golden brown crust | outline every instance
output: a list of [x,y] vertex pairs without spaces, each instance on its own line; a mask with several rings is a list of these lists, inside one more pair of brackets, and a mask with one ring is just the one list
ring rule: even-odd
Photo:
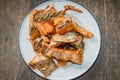
[[84,28],[83,27],[79,27],[75,22],[72,22],[72,23],[74,30],[82,35],[87,38],[92,38],[93,37],[93,33],[91,32],[90,32]]
[[[30,40],[32,44],[34,50],[37,54],[29,63],[29,65],[31,68],[40,70],[45,77],[48,77],[52,72],[58,68],[58,66],[61,67],[67,65],[67,62],[71,62],[75,64],[82,64],[83,59],[84,45],[83,39],[84,37],[88,38],[92,38],[93,37],[93,33],[88,31],[84,28],[79,27],[72,19],[71,17],[66,17],[64,16],[67,10],[72,10],[81,13],[83,11],[71,5],[66,5],[64,6],[64,10],[58,11],[55,9],[53,5],[48,5],[45,9],[39,10],[35,10],[31,11],[30,16],[30,22],[29,20],[30,28]],[[52,59],[56,59],[58,62],[57,66]]]
[[50,23],[46,22],[43,22],[39,23],[34,23],[34,27],[39,31],[41,35],[46,35],[50,33],[53,33],[54,32],[54,28]]
[[78,49],[77,51],[71,50],[67,50],[55,48],[48,48],[46,52],[42,54],[45,55],[47,57],[54,58],[58,60],[67,61],[65,62],[70,61],[73,63],[80,64],[82,63],[82,59],[83,49]]
[[31,66],[31,68],[40,70],[45,77],[47,77],[54,71],[58,68],[56,64],[54,63],[52,59],[46,57],[39,53],[40,54],[38,54],[29,62],[29,66]]
[[58,59],[57,64],[59,67],[63,67],[64,66],[68,64],[66,63],[68,62],[59,60]]
[[39,37],[40,37],[40,33],[35,27],[31,27],[30,30],[30,34],[29,32],[30,36],[30,39],[34,40]]
[[64,8],[66,10],[72,10],[80,13],[84,13],[83,12],[81,9],[74,7],[76,6],[69,5],[65,5]]
[[56,31],[56,33],[61,35],[71,31],[73,31],[72,23],[72,19],[71,18],[67,18],[55,27]]

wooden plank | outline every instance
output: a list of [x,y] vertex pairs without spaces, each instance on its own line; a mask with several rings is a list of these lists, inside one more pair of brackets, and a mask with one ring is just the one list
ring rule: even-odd
[[[20,20],[19,23],[20,24],[22,24],[22,22],[27,14],[34,8],[38,5],[44,2],[46,0],[28,0],[30,1],[26,0],[22,0],[24,1],[21,1],[19,6],[20,8],[20,17],[22,17],[18,20]],[[26,65],[22,59],[20,55],[21,63],[20,61],[21,66],[19,68],[19,72],[18,72],[16,80],[45,80],[41,78],[31,71]],[[20,29],[20,26],[19,27]]]
[[[3,1],[0,1],[0,23],[1,21],[0,28],[0,73],[1,71],[0,75],[0,79],[3,80],[13,80],[15,79],[17,74],[16,73],[18,72],[20,63],[19,56],[17,53],[18,53],[18,49],[16,43],[17,45],[17,33],[15,34],[14,26],[15,28],[17,25],[16,21],[14,19],[14,12],[16,12],[12,10],[12,9],[14,5],[11,6],[8,2],[4,0],[5,1],[1,0]],[[14,10],[17,10],[17,6]]]
[[89,0],[89,4],[87,8],[91,11],[96,18],[101,27],[102,33],[103,34],[102,37],[102,44],[103,42],[101,52],[98,58],[98,59],[95,64],[88,73],[87,73],[83,76],[80,78],[83,80],[106,80],[106,52],[104,48],[106,47],[105,42],[106,44],[105,33],[105,5],[103,0]]
[[120,53],[119,55],[120,51],[120,36],[119,38],[120,34],[120,30],[119,32],[120,28],[120,0],[106,0],[106,15],[107,19],[106,17],[107,21],[106,23],[107,27],[107,32],[106,30],[107,34],[106,36],[107,40],[106,45],[107,45],[106,50],[107,58],[106,56],[107,62],[107,80],[120,80],[120,75],[119,77],[120,73],[120,61],[119,57],[120,59]]
[[89,5],[89,0],[70,0],[78,4],[81,4],[85,6],[86,7],[90,6]]
[[[0,25],[0,45],[1,43],[0,48],[0,80],[33,80],[37,78],[35,77],[39,77],[38,76],[34,74],[34,73],[29,70],[21,58],[21,57],[19,53],[20,53],[18,47],[18,35],[20,28],[21,24],[25,17],[31,9],[30,9],[31,7],[29,6],[31,6],[29,1],[27,0],[17,0],[19,1],[14,0],[8,1],[10,0],[1,0],[0,3],[0,20],[2,23]],[[37,6],[37,2],[35,0],[35,2]],[[43,1],[39,1],[39,3],[44,1],[42,0]],[[41,79],[40,77],[39,79]]]

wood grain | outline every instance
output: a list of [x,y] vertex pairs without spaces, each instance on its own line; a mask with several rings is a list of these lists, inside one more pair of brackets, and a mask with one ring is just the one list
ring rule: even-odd
[[106,29],[107,35],[106,33],[107,38],[106,47],[106,52],[107,68],[107,79],[110,80],[119,80],[120,78],[120,61],[119,57],[120,59],[120,53],[119,55],[120,51],[120,36],[119,38],[120,34],[120,30],[119,32],[120,28],[120,0],[106,0],[106,11],[107,9],[106,14],[106,27],[107,25]]
[[105,9],[104,1],[102,0],[89,0],[88,3],[88,9],[93,13],[97,20],[100,26],[102,31],[102,36],[103,34],[102,38],[102,42],[103,42],[102,47],[101,51],[102,50],[98,58],[98,59],[95,64],[88,73],[86,73],[82,78],[81,76],[82,80],[106,80],[106,61],[105,56],[106,56],[104,48],[105,48],[105,44],[104,44],[106,40],[104,35],[105,33],[105,16],[104,7]]
[[[48,1],[46,0],[4,0],[0,0],[0,80],[43,80],[45,79],[41,78],[35,74],[30,70],[29,69],[23,61],[18,48],[18,35],[22,22],[27,14],[34,8],[38,5],[42,3]],[[102,33],[102,47],[101,52],[95,64],[86,74],[81,77],[76,79],[77,80],[119,80],[120,78],[120,54],[120,40],[120,30],[120,0],[75,0],[73,1],[79,4],[81,3],[91,11],[94,15],[98,21],[101,27]]]

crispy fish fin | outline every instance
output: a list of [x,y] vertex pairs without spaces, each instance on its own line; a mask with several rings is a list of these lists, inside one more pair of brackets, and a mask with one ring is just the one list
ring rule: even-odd
[[81,9],[74,7],[76,6],[69,5],[65,5],[64,8],[67,12],[67,10],[72,10],[80,13],[84,13],[83,12]]

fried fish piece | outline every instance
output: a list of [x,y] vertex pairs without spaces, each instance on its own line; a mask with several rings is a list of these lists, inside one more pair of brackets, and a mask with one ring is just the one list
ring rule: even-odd
[[90,32],[84,28],[83,27],[79,27],[75,22],[72,22],[72,23],[74,30],[82,35],[86,38],[92,38],[93,37],[93,33],[91,32]]
[[30,39],[31,44],[32,42],[33,49],[35,52],[40,53],[44,53],[48,45],[49,44],[45,42],[41,39],[42,40],[34,40]]
[[66,63],[68,62],[59,60],[58,59],[57,64],[59,67],[63,67],[64,66],[68,64]]
[[55,27],[56,26],[65,21],[67,19],[63,16],[61,17],[57,17],[51,18],[52,23]]
[[51,58],[48,58],[44,56],[40,53],[38,54],[29,62],[29,66],[33,69],[37,69],[41,71],[41,73],[45,76],[43,77],[48,77],[51,73],[57,69],[58,67]]
[[37,11],[38,12],[34,14],[33,21],[36,22],[36,23],[45,21],[51,18],[54,14],[55,13],[57,12],[53,5],[48,5],[46,8],[41,10]]
[[[55,41],[50,41],[49,45],[48,46],[52,48],[55,47],[59,46],[61,43],[61,42]],[[63,43],[64,42],[62,42],[62,43]]]
[[75,32],[69,32],[63,35],[56,34],[52,36],[52,40],[54,41],[63,42],[69,43],[70,42],[75,42],[77,40],[77,36]]
[[79,34],[78,34],[75,32],[69,32],[63,35],[56,34],[52,36],[52,38],[50,42],[49,47],[56,47],[61,45],[62,44],[70,43],[71,44],[78,46],[80,42],[84,41],[83,40],[83,36]]
[[53,5],[49,5],[44,9],[40,10],[35,13],[34,16],[33,21],[36,22],[40,22],[48,20],[51,18],[56,17],[63,17],[65,14],[67,10],[72,10],[77,12],[82,13],[82,10],[79,9],[74,7],[74,6],[69,5],[65,5],[64,8],[64,10],[58,11],[55,9]]
[[88,38],[92,38],[93,37],[93,33],[89,31],[82,27],[79,27],[71,18],[59,17],[57,18],[53,18],[52,20],[54,27],[55,25],[56,33],[61,35],[71,31],[75,31],[81,34],[85,37]]
[[40,10],[32,10],[29,15],[30,17],[29,22],[29,24],[30,30],[32,26],[33,28],[33,22],[34,14],[35,14]]
[[84,50],[83,49],[73,50],[67,50],[56,48],[49,48],[45,51],[46,52],[42,54],[47,57],[54,58],[57,60],[61,60],[67,62],[69,61],[76,64],[82,64],[83,56],[82,58],[83,54],[82,56]]
[[33,45],[33,47],[34,51],[39,52],[41,52],[42,48],[42,44],[39,40],[39,43],[38,41],[34,41],[32,45]]
[[55,8],[54,9],[54,5],[47,5],[45,9],[45,13],[46,11],[57,12]]
[[40,37],[40,33],[35,27],[31,27],[30,30],[30,34],[29,32],[30,38],[30,39],[35,40],[35,39]]
[[58,23],[60,24],[55,27],[56,31],[56,33],[61,35],[71,31],[73,31],[72,23],[72,19],[70,18],[65,18],[65,20],[60,23]]
[[29,32],[30,38],[34,40],[39,37],[40,37],[40,33],[39,32],[33,25],[33,15],[39,10],[34,10],[30,12],[30,18],[29,25],[29,29],[30,31]]
[[54,17],[56,18],[52,18],[51,20],[53,24],[55,27],[56,32],[57,34],[61,34],[61,35],[71,31],[73,30],[72,23],[72,18],[70,17],[67,18],[63,17]]
[[93,33],[88,31],[84,28],[83,27],[79,27],[72,19],[72,18],[59,17],[57,18],[53,18],[52,20],[53,24],[55,27],[56,33],[61,35],[71,31],[75,31],[81,34],[85,37],[88,38],[92,38],[93,37]]
[[64,8],[66,10],[72,10],[80,13],[84,13],[83,12],[81,9],[74,7],[76,6],[69,5],[65,5]]
[[36,9],[31,11],[30,14],[30,21],[29,22],[30,26],[33,26],[33,22],[37,23],[40,22],[45,21],[49,18],[52,17],[53,14],[51,14],[57,12],[53,5],[48,5],[45,9],[37,10]]
[[77,36],[73,33],[75,32],[69,32],[63,35],[56,34],[52,36],[52,38],[48,46],[51,47],[56,47],[60,45],[61,44],[68,43],[72,43],[76,41],[77,41]]
[[39,31],[41,35],[45,35],[56,32],[54,31],[54,27],[48,22],[40,22],[38,23],[34,23],[34,27]]
[[47,36],[41,36],[41,39],[45,42],[47,43],[51,41],[50,40]]

